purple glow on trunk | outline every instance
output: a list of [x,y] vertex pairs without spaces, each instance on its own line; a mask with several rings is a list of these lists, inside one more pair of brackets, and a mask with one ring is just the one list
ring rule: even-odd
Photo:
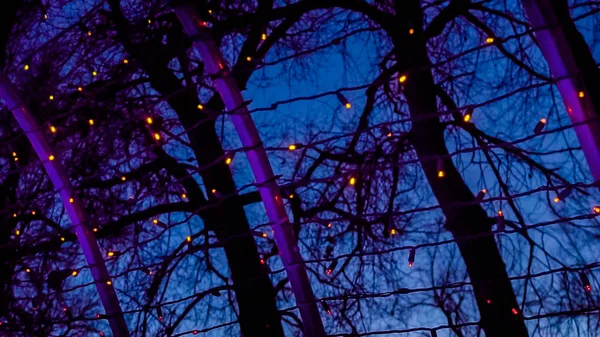
[[[29,110],[20,99],[6,75],[0,71],[0,98],[4,99],[5,103],[10,110],[28,138],[44,167],[55,189],[58,193],[71,220],[72,226],[81,246],[111,327],[114,337],[129,337],[129,332],[113,285],[106,284],[110,279],[103,257],[95,237],[88,224],[87,215],[79,199],[72,190],[70,182],[61,164],[58,154],[53,151]],[[51,155],[55,156],[54,160],[48,159]],[[73,202],[69,202],[72,197]]]
[[275,180],[270,162],[262,144],[259,134],[245,104],[240,90],[231,75],[225,61],[207,29],[203,27],[193,7],[188,5],[176,7],[175,11],[187,34],[194,38],[194,47],[199,52],[208,74],[219,76],[213,81],[227,109],[231,114],[232,121],[244,147],[249,149],[246,154],[251,167],[272,228],[277,246],[293,290],[303,323],[305,336],[310,337],[325,336],[325,332],[316,301],[296,240],[295,236],[284,206],[278,185]]
[[[580,76],[582,71],[577,65],[573,57],[573,51],[567,42],[566,38],[559,25],[552,7],[545,0],[523,0],[523,6],[526,12],[528,19],[535,30],[535,35],[539,42],[539,46],[550,68],[553,78],[557,79],[556,85],[560,93],[572,123],[586,123],[574,128],[593,177],[594,181],[600,181],[600,122],[594,108],[590,97]],[[583,98],[578,94],[583,91]]]

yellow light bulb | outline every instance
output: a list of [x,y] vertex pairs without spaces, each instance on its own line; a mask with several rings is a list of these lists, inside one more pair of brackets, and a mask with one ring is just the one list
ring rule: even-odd
[[154,133],[154,137],[156,140],[160,140],[161,138],[160,134],[158,133]]
[[122,181],[125,181],[126,179],[125,175],[124,177],[123,175],[121,178]]
[[414,29],[410,28],[412,29],[409,29],[409,34],[412,35],[414,34]]
[[52,95],[50,95],[49,98],[49,100],[54,100],[54,96]]
[[597,206],[593,207],[593,209],[594,213],[599,214],[600,214],[600,206]]
[[345,106],[348,110],[349,109],[352,107],[351,102],[350,104],[349,102],[345,104]]
[[443,170],[439,170],[441,171],[438,171],[438,177],[441,178],[445,177],[445,172]]
[[267,34],[266,33],[262,33],[261,38],[262,40],[266,40],[267,38]]
[[49,155],[48,159],[51,161],[53,161],[55,159],[54,155]]
[[93,228],[93,232],[98,232],[98,228]]
[[65,239],[66,238],[62,237],[60,238],[63,243],[65,240]]
[[149,123],[150,125],[153,124],[153,119],[151,117],[147,117],[146,121],[148,125]]
[[30,273],[31,271],[30,267],[29,269],[28,267],[26,270],[27,273]]
[[546,124],[547,121],[546,118],[542,118],[540,121],[541,123]]
[[147,20],[148,24],[151,24],[153,22],[151,21],[153,20],[149,19]]
[[585,93],[582,91],[580,91],[578,95],[579,95],[580,98],[584,98],[585,97]]
[[464,122],[468,123],[470,121],[471,117],[471,115],[469,114],[465,114],[463,118]]
[[88,31],[87,35],[90,36],[92,35],[92,32],[90,31]]
[[15,157],[17,156],[17,153],[16,152],[12,152],[12,156]]
[[390,234],[392,235],[396,235],[397,233],[396,229],[391,229]]
[[486,39],[486,43],[490,44],[494,42],[494,38],[493,37],[489,37]]
[[69,203],[74,203],[74,198],[69,198]]
[[227,165],[231,164],[232,160],[232,158],[226,158],[225,162]]
[[153,223],[156,224],[158,224],[158,220],[157,219],[153,219]]
[[498,216],[503,216],[503,211],[501,210],[498,211]]
[[107,281],[106,284],[108,285],[112,285],[112,281]]
[[245,58],[247,59],[246,60],[249,62],[253,59],[249,56]]
[[25,64],[24,66],[24,70],[26,70],[26,71],[30,69],[28,68],[30,68],[28,64]]
[[399,77],[399,81],[400,83],[404,83],[406,81],[407,77],[404,75],[403,75]]
[[560,202],[560,198],[556,197],[552,200],[556,203]]
[[187,196],[184,192],[184,194],[182,194],[182,198],[185,199],[187,198]]
[[90,124],[88,125],[94,125],[94,120],[93,119],[89,119],[88,123]]
[[109,250],[108,255],[109,257],[113,257],[114,256],[114,252],[110,251]]
[[192,240],[191,236],[187,236],[186,240],[187,242],[191,242]]
[[78,275],[78,272],[74,270],[72,273],[73,278],[74,277]]
[[21,232],[19,231],[21,230],[16,230],[15,233],[18,237],[19,236]]
[[350,185],[355,185],[356,183],[356,178],[352,177],[351,177],[349,181]]
[[288,146],[288,149],[291,151],[293,151],[297,149],[296,145],[292,144]]
[[78,87],[77,89],[80,93],[81,91],[82,93],[83,89],[82,87]]
[[97,71],[93,71],[92,74],[93,76],[97,76],[98,72],[97,74]]
[[204,108],[202,104],[198,104],[197,107],[199,110],[203,110],[203,108]]
[[214,195],[217,191],[216,189],[212,189],[211,191]]
[[128,64],[129,62],[129,60],[128,59],[124,59],[123,62],[124,64]]
[[31,214],[34,215],[36,214],[36,211],[32,211]]
[[50,126],[50,130],[52,133],[56,133],[57,131],[56,127],[52,126]]

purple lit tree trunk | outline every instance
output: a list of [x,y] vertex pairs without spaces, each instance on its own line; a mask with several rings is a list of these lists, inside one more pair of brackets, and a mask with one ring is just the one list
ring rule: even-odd
[[600,180],[600,124],[598,113],[600,109],[600,71],[583,37],[578,31],[570,16],[567,0],[523,0],[522,3],[539,45],[553,76],[557,80],[556,85],[561,95],[569,116],[573,124],[586,123],[575,127],[575,130],[595,182]]
[[50,146],[29,110],[21,100],[6,75],[0,71],[0,96],[12,113],[27,136],[39,158],[42,162],[55,189],[58,193],[69,216],[76,235],[82,248],[108,319],[114,337],[129,337],[129,331],[120,306],[119,301],[96,239],[88,223],[87,215],[79,199],[72,189],[70,182],[60,162],[59,154],[53,152]]
[[303,323],[305,335],[311,337],[324,336],[325,332],[316,301],[297,243],[292,226],[289,221],[278,186],[275,180],[272,169],[255,125],[248,111],[240,90],[231,75],[228,67],[219,50],[207,29],[202,26],[202,22],[192,5],[177,5],[175,11],[187,34],[194,39],[194,46],[200,54],[209,74],[216,76],[215,86],[231,115],[232,121],[246,150],[246,154],[249,161],[272,227],[274,238],[287,273],[293,290]]

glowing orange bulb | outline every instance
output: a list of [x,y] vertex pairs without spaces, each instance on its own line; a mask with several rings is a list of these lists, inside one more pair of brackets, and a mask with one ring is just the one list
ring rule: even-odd
[[186,197],[188,196],[184,193],[180,196],[184,199],[188,198]]
[[486,43],[490,44],[494,42],[494,38],[493,37],[489,37],[486,39]]
[[93,228],[93,232],[98,232],[98,228]]
[[147,117],[146,120],[147,124],[149,124],[149,125],[153,124],[153,119],[151,117]]
[[333,227],[332,226],[332,223],[328,223],[327,226],[329,228]]
[[584,98],[585,97],[585,93],[582,91],[580,91],[578,95],[580,99],[581,98]]
[[27,273],[30,273],[31,271],[30,267],[29,269],[28,267],[26,270]]
[[160,134],[158,133],[154,133],[154,137],[156,140],[160,140],[161,138]]
[[107,255],[110,257],[113,257],[114,256],[114,252],[110,251],[109,251]]
[[441,171],[438,171],[438,177],[441,178],[445,177],[445,172],[443,170],[439,170]]
[[19,236],[21,232],[19,231],[21,230],[16,230],[15,233],[18,237]]
[[543,118],[539,121],[544,124],[547,122],[546,118]]
[[191,236],[187,236],[186,239],[187,242],[191,242],[192,240]]
[[65,239],[66,238],[62,237],[60,238],[63,243],[65,240]]
[[16,157],[15,156],[14,161],[18,161],[18,157]]
[[54,155],[49,155],[48,159],[51,161],[53,161],[55,159]]
[[75,277],[78,275],[78,272],[74,270],[72,273],[72,276]]
[[246,59],[249,63],[252,59],[250,56],[247,56]]
[[410,30],[409,28],[409,34],[412,35],[413,35],[415,31],[413,31],[415,30],[411,28]]
[[227,165],[231,164],[232,160],[232,158],[226,158],[225,162]]
[[95,122],[94,121],[93,119],[89,119],[88,124],[89,122],[89,125],[93,126]]
[[404,75],[403,75],[399,77],[399,81],[400,83],[404,83],[406,81],[407,77]]
[[203,110],[204,108],[202,104],[198,104],[197,107],[199,110]]
[[352,107],[351,102],[350,104],[349,102],[345,104],[346,109],[350,109]]
[[12,152],[12,156],[15,157],[17,156],[17,153],[16,152]]
[[409,262],[408,265],[410,267],[412,267],[414,263],[413,262]]
[[396,229],[391,229],[390,232],[391,235],[396,235],[397,233]]
[[74,198],[69,198],[69,203],[74,203]]
[[593,209],[594,213],[599,214],[600,214],[600,206],[597,206],[593,207]]
[[111,282],[110,280],[105,283],[108,285],[112,285],[112,280]]
[[56,133],[57,131],[56,127],[52,126],[50,126],[50,130],[52,133]]
[[158,224],[158,220],[157,219],[153,219],[153,223],[156,224]]
[[129,62],[129,60],[128,59],[124,59],[123,62],[124,64],[128,64]]
[[267,38],[267,34],[266,33],[262,33],[261,38],[262,40],[266,40]]
[[212,189],[211,191],[214,195],[217,191],[216,189]]
[[558,197],[556,197],[552,200],[556,203],[560,202],[560,198]]

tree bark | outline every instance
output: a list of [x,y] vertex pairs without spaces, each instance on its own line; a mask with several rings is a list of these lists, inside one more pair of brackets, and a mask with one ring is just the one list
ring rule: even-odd
[[[276,303],[276,292],[264,267],[261,263],[256,243],[250,233],[250,227],[243,208],[238,198],[233,197],[217,203],[212,211],[202,217],[207,228],[214,231],[224,248],[230,270],[239,311],[239,322],[242,333],[245,337],[280,337],[284,335],[279,313]],[[200,102],[194,87],[184,88],[177,76],[166,66],[169,60],[159,57],[165,46],[160,44],[154,45],[146,42],[137,44],[132,42],[128,34],[129,24],[121,12],[118,0],[110,0],[112,17],[116,24],[119,37],[126,50],[149,77],[150,83],[155,90],[167,99],[169,104],[177,114],[182,125],[186,130],[200,170],[200,174],[208,191],[214,189],[225,195],[233,195],[237,193],[235,184],[229,167],[223,160],[225,154],[215,129],[215,121],[197,107]],[[207,105],[204,111],[215,108]]]
[[[423,16],[420,0],[397,0],[395,9],[397,18],[395,32],[390,32],[395,46],[396,61],[401,67],[400,74],[406,74],[407,79],[403,85],[403,93],[406,99],[413,122],[411,133],[411,141],[433,193],[438,201],[446,218],[446,227],[453,234],[465,263],[473,288],[481,319],[480,323],[487,337],[527,337],[528,333],[503,261],[491,232],[491,221],[484,209],[478,205],[458,206],[457,204],[474,202],[475,198],[453,163],[445,143],[443,125],[438,118],[433,118],[426,116],[437,112],[435,84],[431,70],[426,46],[422,37]],[[438,174],[437,160],[427,159],[433,157],[442,157],[445,177],[439,179]],[[482,234],[491,234],[473,238],[469,237]],[[414,29],[414,34],[409,33],[409,29]]]

